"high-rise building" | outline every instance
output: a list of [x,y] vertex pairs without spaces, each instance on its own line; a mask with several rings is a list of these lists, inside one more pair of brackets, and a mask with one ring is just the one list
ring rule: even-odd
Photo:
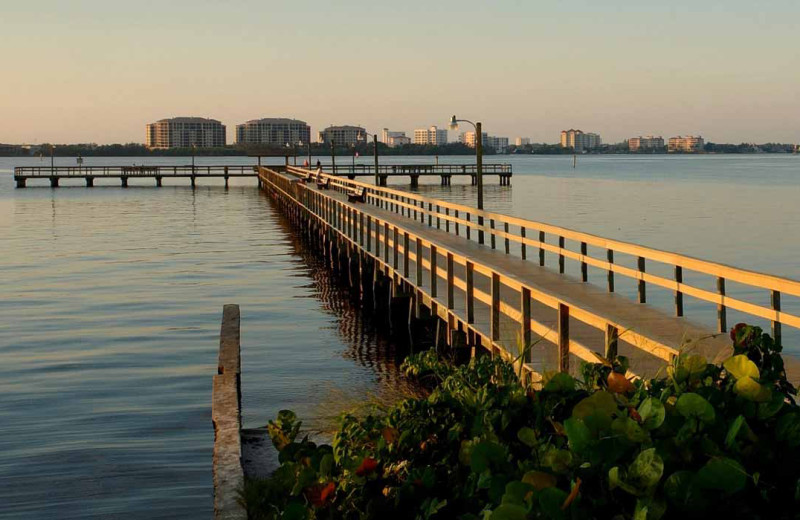
[[178,117],[169,119],[164,119],[146,125],[146,147],[154,149],[201,147],[224,147],[226,143],[226,127],[216,120],[198,117]]
[[261,144],[283,146],[287,144],[294,145],[306,144],[310,142],[310,127],[306,122],[294,119],[282,118],[264,118],[262,119],[252,120],[236,126],[236,143],[241,144]]
[[[490,136],[486,133],[482,131],[482,144],[484,148],[491,148],[498,152],[505,152],[508,147],[509,138],[505,137]],[[475,147],[475,131],[468,131],[460,134],[457,141],[471,148]]]
[[695,152],[702,151],[704,146],[704,139],[700,136],[679,136],[675,137],[671,137],[668,142],[668,152]]
[[522,146],[526,146],[531,144],[531,142],[530,138],[518,137],[515,140],[515,146],[519,147]]
[[572,148],[577,152],[599,148],[603,144],[600,135],[595,133],[584,133],[583,131],[574,129],[562,131],[560,140],[562,148]]
[[332,141],[337,145],[350,146],[366,143],[367,137],[366,131],[363,127],[357,126],[344,125],[340,126],[330,126],[319,132],[318,138],[321,143],[328,144]]
[[446,129],[439,129],[435,126],[431,126],[429,129],[415,129],[413,143],[416,145],[442,145],[447,144],[448,138],[448,133]]
[[387,128],[382,129],[382,137],[381,141],[385,144],[390,145],[390,140],[393,138],[406,137],[405,131],[391,131]]
[[664,141],[663,137],[646,136],[644,137],[641,136],[628,139],[629,152],[631,152],[661,150],[664,148]]

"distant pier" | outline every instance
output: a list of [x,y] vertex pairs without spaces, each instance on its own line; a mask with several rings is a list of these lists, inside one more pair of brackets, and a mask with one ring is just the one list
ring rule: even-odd
[[[161,188],[163,179],[180,178],[190,179],[193,188],[199,178],[224,178],[226,187],[232,177],[257,177],[258,165],[214,165],[194,166],[190,165],[174,166],[142,165],[140,166],[30,166],[14,167],[14,177],[17,188],[26,188],[29,180],[48,180],[51,188],[58,188],[62,179],[82,179],[87,187],[93,187],[95,179],[119,179],[122,187],[128,187],[128,179],[150,178],[155,180],[155,185]],[[473,185],[477,184],[477,164],[454,165],[450,164],[418,164],[378,165],[377,176],[374,165],[337,165],[323,164],[323,173],[332,174],[352,180],[358,177],[374,177],[379,186],[386,186],[389,178],[408,177],[412,187],[418,186],[420,177],[439,177],[442,186],[449,186],[453,176],[469,176]],[[511,164],[484,164],[483,169],[483,176],[498,176],[500,185],[509,185],[512,174]]]

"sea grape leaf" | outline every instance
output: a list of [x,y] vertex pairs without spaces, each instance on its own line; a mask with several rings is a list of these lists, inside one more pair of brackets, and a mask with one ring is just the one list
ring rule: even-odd
[[505,458],[505,450],[503,446],[497,443],[489,441],[483,441],[478,443],[473,447],[470,458],[470,466],[473,472],[480,474],[489,469],[490,465],[501,463]]
[[641,489],[647,490],[653,488],[659,481],[663,475],[664,465],[663,461],[657,453],[655,448],[650,448],[639,453],[629,467],[627,474],[627,482]]
[[743,415],[739,415],[731,424],[728,430],[725,441],[725,446],[730,450],[735,444],[736,438],[743,424],[745,424],[745,419]]
[[723,366],[727,372],[737,379],[749,377],[757,380],[760,376],[758,368],[754,362],[752,361],[745,355],[740,354],[731,357],[724,361]]
[[521,482],[532,485],[535,489],[539,490],[550,487],[554,487],[556,485],[557,479],[555,475],[539,471],[528,471],[523,477]]
[[537,443],[537,438],[535,430],[531,428],[527,427],[523,427],[518,431],[517,436],[520,441],[527,446],[534,447]]
[[706,370],[707,364],[706,358],[700,355],[693,354],[682,357],[680,361],[680,366],[685,369],[689,376],[697,376],[701,374]]
[[502,504],[508,504],[525,505],[526,501],[526,496],[535,489],[531,484],[519,481],[514,481],[506,483],[505,492],[502,498]]
[[772,398],[767,402],[758,404],[757,411],[757,415],[758,419],[763,420],[769,419],[778,413],[784,407],[784,396],[779,392],[772,392]]
[[624,437],[629,441],[635,443],[640,443],[645,441],[649,437],[646,431],[642,429],[638,423],[629,417],[618,417],[612,422],[611,429],[616,434]]
[[568,419],[564,423],[564,428],[568,439],[569,445],[573,452],[579,454],[585,451],[592,439],[591,432],[584,422],[573,417]]
[[642,426],[648,430],[658,429],[664,422],[666,415],[665,407],[662,402],[656,398],[648,397],[639,405],[638,412],[642,420]]
[[513,504],[503,503],[490,514],[489,519],[492,520],[525,520],[527,516],[527,509],[521,505]]
[[687,418],[696,418],[705,423],[712,423],[715,419],[715,413],[713,408],[707,400],[698,394],[689,392],[683,394],[677,399],[676,408],[680,414]]
[[766,387],[760,384],[751,377],[746,376],[736,380],[734,387],[734,392],[746,399],[757,402],[768,402],[771,398],[771,391]]
[[640,493],[638,489],[626,482],[625,478],[626,476],[624,472],[617,466],[610,468],[608,473],[610,489],[614,489],[619,488],[634,496],[638,496]]
[[542,490],[539,494],[539,504],[543,513],[549,518],[555,520],[561,520],[567,518],[566,512],[561,508],[568,496],[567,492],[555,487],[551,487]]
[[696,479],[697,485],[703,488],[720,490],[726,493],[731,494],[739,491],[745,487],[747,480],[747,474],[744,468],[736,461],[732,459],[723,457],[715,457],[710,460],[698,471]]
[[610,416],[618,411],[617,403],[613,395],[606,391],[598,391],[577,403],[573,409],[572,414],[575,418],[583,419],[588,416],[595,415],[603,415]]
[[575,390],[576,383],[574,378],[567,373],[563,372],[554,372],[548,379],[544,385],[544,390],[551,392],[570,392]]
[[691,499],[691,489],[695,474],[690,471],[677,471],[669,476],[665,481],[663,488],[664,492],[668,499],[677,505],[682,506],[688,505]]
[[782,441],[793,447],[800,445],[800,414],[796,413],[787,413],[779,418],[776,424],[776,438],[780,441]]

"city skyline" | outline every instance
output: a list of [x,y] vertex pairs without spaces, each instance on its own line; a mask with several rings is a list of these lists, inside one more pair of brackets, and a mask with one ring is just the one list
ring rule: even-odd
[[215,118],[230,126],[260,117],[296,117],[309,122],[315,132],[331,124],[359,125],[376,134],[386,126],[408,132],[435,124],[444,129],[451,114],[483,122],[485,130],[493,135],[530,137],[534,142],[550,142],[564,128],[593,128],[611,143],[636,135],[707,135],[719,142],[798,142],[800,121],[791,116],[800,110],[800,56],[794,31],[800,4],[779,0],[757,7],[743,1],[694,3],[683,0],[649,5],[619,0],[600,5],[588,2],[559,6],[506,1],[485,5],[474,1],[380,5],[346,0],[334,9],[314,1],[276,6],[244,1],[231,5],[177,1],[168,5],[147,1],[133,5],[81,0],[67,4],[47,0],[34,7],[20,2],[4,8],[3,36],[9,48],[20,48],[5,59],[9,73],[0,85],[0,142],[18,143],[67,142],[142,142],[142,125],[165,117],[198,116]]

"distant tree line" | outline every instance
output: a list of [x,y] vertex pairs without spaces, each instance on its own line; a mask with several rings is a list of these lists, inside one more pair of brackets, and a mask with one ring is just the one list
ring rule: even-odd
[[[110,157],[121,156],[130,157],[183,156],[215,156],[296,155],[304,158],[309,152],[314,156],[331,156],[330,145],[319,143],[290,148],[253,145],[231,145],[223,147],[210,147],[158,149],[150,149],[139,143],[101,145],[93,144],[55,144],[54,154],[61,157],[96,156]],[[419,145],[411,144],[394,147],[378,142],[379,156],[450,155],[474,155],[476,150],[461,143],[450,143],[443,145]],[[709,143],[705,144],[703,151],[709,153],[741,154],[748,153],[793,153],[796,145],[779,143],[754,144],[750,143],[732,144]],[[504,153],[510,154],[567,155],[575,153],[571,147],[562,147],[558,144],[542,143],[533,143],[521,146],[510,145]],[[50,156],[51,145],[46,143],[33,147],[34,152],[19,145],[0,144],[0,156],[24,156],[35,155]],[[642,150],[638,152],[629,152],[627,142],[602,145],[599,149],[585,152],[600,154],[650,154],[667,153],[666,147],[656,150]],[[373,156],[375,144],[369,142],[351,146],[335,146],[336,157],[352,157],[356,152],[361,156]],[[483,155],[493,155],[499,153],[490,147],[484,147]]]

